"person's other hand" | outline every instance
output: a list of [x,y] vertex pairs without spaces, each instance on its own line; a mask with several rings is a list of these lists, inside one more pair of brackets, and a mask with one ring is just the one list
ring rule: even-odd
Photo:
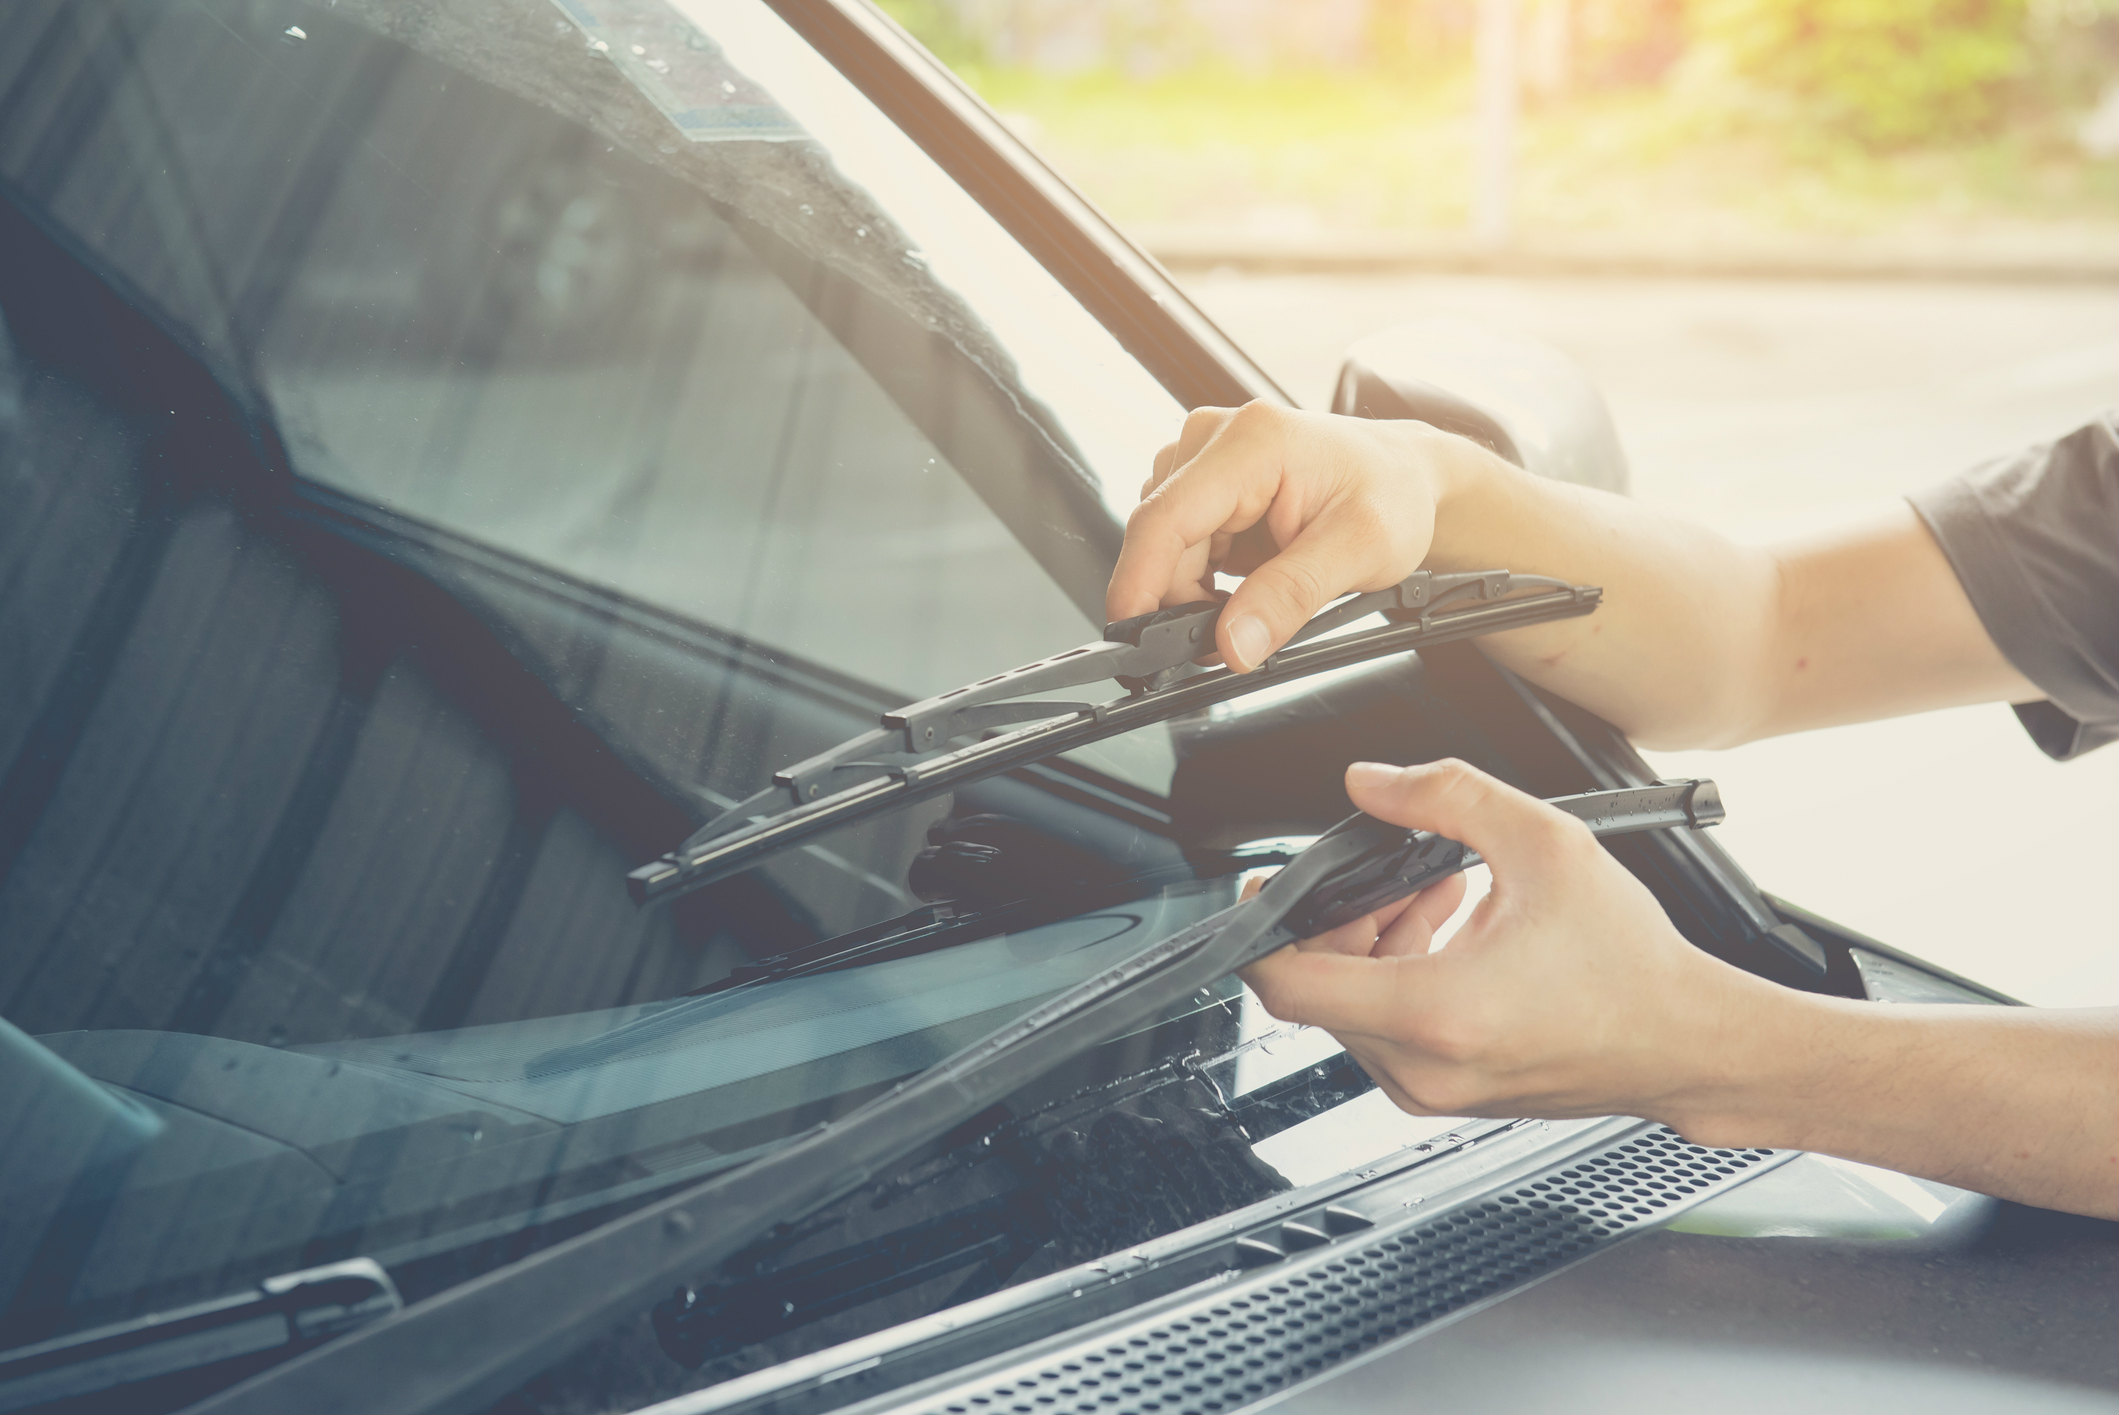
[[1442,479],[1451,464],[1492,455],[1467,441],[1418,422],[1391,422],[1305,412],[1254,402],[1239,409],[1203,408],[1189,414],[1178,441],[1161,450],[1133,514],[1107,595],[1107,616],[1115,620],[1213,597],[1216,571],[1245,576],[1220,618],[1216,643],[1225,661],[1241,672],[1257,667],[1323,605],[1347,591],[1382,589],[1412,574],[1429,552]]
[[1727,1027],[1774,988],[1693,948],[1679,935],[1649,891],[1607,853],[1583,823],[1460,762],[1446,761],[1406,769],[1357,762],[1346,774],[1353,803],[1381,820],[1442,833],[1476,849],[1493,870],[1492,890],[1442,952],[1428,951],[1434,933],[1462,901],[1463,879],[1454,876],[1391,908],[1278,952],[1245,970],[1246,979],[1268,1011],[1283,1020],[1314,1024],[1331,1032],[1400,1108],[1422,1114],[1562,1117],[1623,1112],[1675,1123],[1715,1098]]

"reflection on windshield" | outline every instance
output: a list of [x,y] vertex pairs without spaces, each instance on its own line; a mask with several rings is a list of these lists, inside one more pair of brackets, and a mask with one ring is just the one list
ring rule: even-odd
[[[1166,741],[1110,749],[1134,784],[1114,793],[1091,768],[1001,783],[824,838],[669,910],[635,911],[622,874],[786,761],[843,738],[882,707],[1087,637],[1114,528],[1098,487],[1126,408],[1170,405],[1133,365],[1092,405],[1049,376],[1073,348],[1109,376],[1110,339],[898,138],[761,8],[726,6],[730,43],[649,4],[598,8],[595,29],[540,0],[464,0],[419,8],[242,0],[53,2],[13,13],[19,43],[0,62],[0,585],[0,1004],[8,1094],[47,1096],[74,1138],[0,1174],[14,1216],[0,1250],[0,1347],[248,1285],[328,1251],[378,1257],[411,1293],[507,1255],[462,1247],[535,1224],[577,1223],[814,1124],[1223,899],[1221,880],[1194,879],[1152,805],[1174,766]],[[931,827],[998,815],[1014,824],[1013,922],[980,924],[969,883],[929,869],[926,888],[954,891],[932,936],[896,937]],[[723,92],[735,117],[671,140],[672,114],[604,50],[626,25],[625,65]],[[1039,859],[1140,859],[1152,839],[1158,877],[1040,901]],[[867,966],[780,976],[774,959],[880,925]],[[0,1111],[18,1139],[33,1112]]]
[[859,187],[874,194],[906,235],[905,264],[930,271],[937,282],[958,294],[1000,338],[1026,390],[1064,415],[1067,435],[1082,449],[1112,516],[1121,520],[1137,501],[1140,477],[1184,410],[1146,376],[1141,366],[1015,243],[999,238],[989,217],[866,99],[763,8],[743,0],[672,0],[672,5],[723,46],[733,61],[769,91],[804,93],[803,122],[830,149],[835,166]]
[[[1341,813],[1335,754],[1480,754],[1403,710],[1409,662],[1334,686],[1330,704],[1146,732],[826,835],[662,910],[633,909],[622,876],[770,775],[871,725],[880,710],[1086,639],[1116,532],[1102,488],[1137,477],[1169,402],[1063,292],[760,5],[557,7],[544,0],[30,0],[0,52],[0,1008],[1,1349],[224,1293],[340,1256],[374,1258],[413,1301],[842,1113],[1105,964],[1228,902],[1244,842],[1318,829]],[[1233,982],[1051,1077],[861,1224],[903,1221],[933,1249],[917,1283],[890,1268],[844,1301],[940,1305],[1223,1212],[1287,1184],[1250,1146],[1368,1089],[1341,1057],[1263,1071]],[[800,1231],[755,1280],[830,1269],[893,1237],[835,1220]],[[661,1348],[696,1366],[784,1332],[776,1318]],[[1258,809],[1261,756],[1300,775]]]
[[[718,1129],[733,1127],[790,1106],[861,1090],[921,1068],[992,1030],[1034,1000],[1048,996],[1233,900],[1233,888],[1224,880],[1154,894],[1120,909],[1101,910],[928,953],[632,1008],[462,1029],[435,1035],[362,1040],[305,1049],[350,1062],[417,1073],[477,1100],[572,1125],[680,1099],[693,1100],[690,1133],[704,1116]],[[697,1103],[703,1094],[726,1088],[738,1097]],[[766,1077],[774,1084],[736,1092],[737,1084]]]

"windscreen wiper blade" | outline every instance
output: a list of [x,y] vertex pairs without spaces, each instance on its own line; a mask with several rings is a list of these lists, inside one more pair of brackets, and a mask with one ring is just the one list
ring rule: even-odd
[[[413,1412],[483,1408],[600,1328],[671,1292],[709,1282],[720,1265],[774,1230],[849,1194],[1057,1065],[1143,1025],[1193,993],[1314,930],[1350,920],[1466,867],[1479,858],[1460,842],[1356,814],[1327,831],[1264,884],[1259,893],[1163,938],[1040,1004],[1009,1024],[833,1122],[826,1122],[764,1156],[451,1290],[190,1407],[193,1415],[273,1415],[290,1409],[324,1415],[382,1410]],[[1599,836],[1716,824],[1723,810],[1712,781],[1680,781],[1554,799],[1551,804],[1586,821]]]
[[392,1279],[380,1265],[364,1256],[265,1279],[255,1288],[0,1352],[0,1411],[55,1407],[144,1381],[165,1379],[225,1364],[281,1360],[404,1307]]
[[[878,727],[775,773],[772,784],[722,812],[674,850],[627,875],[635,902],[665,900],[726,877],[800,840],[1052,755],[1293,679],[1407,650],[1594,611],[1602,591],[1549,578],[1493,570],[1461,573],[1418,572],[1388,589],[1345,596],[1314,616],[1284,647],[1249,674],[1196,666],[1195,659],[1212,650],[1221,602],[1182,606],[1107,625],[1102,639],[883,714]],[[1123,686],[1125,695],[1094,703],[1037,696],[1111,680]],[[1384,626],[1328,639],[1329,632],[1379,612],[1395,618]]]

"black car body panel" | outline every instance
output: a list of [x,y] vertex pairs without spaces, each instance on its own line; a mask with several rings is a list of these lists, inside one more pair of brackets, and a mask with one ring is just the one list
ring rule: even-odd
[[[1745,1195],[1762,1211],[1778,1197],[1778,1234],[1749,1237],[1678,1231],[1652,1233],[1467,1319],[1291,1391],[1261,1408],[1278,1411],[1333,1410],[1356,1415],[1404,1408],[1405,1391],[1416,1390],[1437,1408],[1468,1412],[1618,1411],[1685,1400],[1721,1410],[2091,1411],[2109,1408],[2119,1384],[2119,1356],[2107,1338],[2119,1313],[2119,1246],[2110,1224],[2011,1205],[1956,1204],[1973,1212],[1925,1223],[1922,1215],[1900,1215],[1897,1233],[1842,1235],[1804,1222],[1835,1205],[1791,1184],[1785,1194]],[[1785,1170],[1757,1182],[1759,1192],[1779,1188]]]

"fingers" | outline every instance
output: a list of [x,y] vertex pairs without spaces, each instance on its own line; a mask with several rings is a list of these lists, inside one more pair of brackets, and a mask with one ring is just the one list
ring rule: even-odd
[[1296,946],[1306,951],[1327,952],[1367,957],[1374,952],[1387,931],[1399,924],[1406,913],[1414,904],[1417,896],[1408,896],[1327,932],[1301,941]]
[[1116,620],[1199,597],[1220,570],[1245,577],[1217,631],[1217,649],[1231,666],[1247,672],[1283,645],[1324,604],[1347,590],[1380,588],[1416,568],[1431,548],[1441,475],[1468,444],[1437,433],[1425,438],[1409,430],[1422,426],[1311,414],[1255,401],[1239,409],[1203,408],[1189,415],[1179,438],[1158,453],[1128,528],[1107,593],[1107,616]]
[[1278,951],[1244,969],[1242,975],[1268,1012],[1280,1020],[1318,1026],[1337,1035],[1390,1036],[1403,1029],[1408,998],[1416,994],[1418,974],[1434,965],[1429,958],[1408,956],[1381,958],[1290,948]]
[[1239,410],[1219,407],[1201,407],[1188,414],[1178,440],[1162,448],[1155,457],[1150,478],[1142,486],[1140,496],[1144,501],[1174,471],[1194,458],[1220,431]]
[[1398,825],[1437,832],[1472,847],[1493,867],[1496,879],[1522,872],[1535,878],[1561,854],[1592,838],[1582,822],[1460,761],[1446,760],[1417,766],[1397,767],[1374,763],[1355,763],[1346,770],[1346,788],[1355,805],[1369,814]]
[[1279,554],[1267,560],[1246,576],[1233,593],[1217,627],[1217,642],[1226,660],[1239,671],[1251,671],[1287,642],[1319,609],[1355,585],[1369,570],[1369,533],[1356,517],[1325,515],[1301,530]]
[[1325,933],[1299,942],[1296,946],[1304,951],[1375,957],[1420,956],[1429,952],[1435,932],[1452,916],[1464,898],[1465,886],[1462,876],[1451,876],[1421,891],[1388,904],[1366,915]]
[[1376,957],[1423,956],[1431,950],[1435,933],[1457,910],[1465,897],[1466,883],[1463,874],[1451,875],[1421,891],[1405,902],[1406,906],[1394,921],[1381,927],[1371,952]]
[[1194,459],[1234,421],[1242,410],[1238,408],[1216,407],[1203,407],[1192,410],[1187,416],[1174,449],[1170,470],[1181,468]]
[[[1159,608],[1180,579],[1192,580],[1208,556],[1197,554],[1198,565],[1187,565],[1188,553],[1208,546],[1217,533],[1235,534],[1257,523],[1271,505],[1280,480],[1280,459],[1268,436],[1243,431],[1265,426],[1259,413],[1242,419],[1243,410],[1200,409],[1188,416],[1181,439],[1157,457],[1155,472],[1141,504],[1132,514],[1107,593],[1106,615],[1115,621]],[[1218,451],[1210,466],[1199,466],[1199,459],[1212,447]]]
[[1107,592],[1107,617],[1115,621],[1161,608],[1167,592],[1180,578],[1191,579],[1207,565],[1213,534],[1234,522],[1247,504],[1242,488],[1224,479],[1183,484],[1187,495],[1153,494],[1132,513]]
[[1161,448],[1154,457],[1150,477],[1142,484],[1137,497],[1144,501],[1174,468],[1178,444],[1172,443]]

